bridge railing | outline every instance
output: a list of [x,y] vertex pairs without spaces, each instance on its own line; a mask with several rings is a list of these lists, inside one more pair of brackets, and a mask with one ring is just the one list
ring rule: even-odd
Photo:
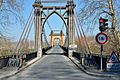
[[47,51],[53,47],[51,45],[50,47],[42,48],[42,51],[43,55],[46,55],[46,51]]
[[4,56],[0,58],[0,69],[3,69],[1,68],[6,67],[9,60],[10,56],[4,57],[6,56]]
[[64,55],[67,56],[68,56],[68,48],[63,46],[59,46],[65,51]]
[[[9,59],[12,59],[13,56],[15,59],[16,55],[10,55],[8,56],[4,56],[0,57],[0,69],[4,68],[2,67],[7,67],[8,65]],[[26,53],[28,54],[24,53],[22,55],[22,61],[24,58],[25,62],[27,62],[37,57],[37,52],[33,52],[29,53]],[[14,62],[12,65],[14,66]],[[23,57],[24,54],[25,57]]]
[[[77,59],[80,63],[81,64],[84,66],[89,67],[87,66],[92,66],[96,68],[96,69],[100,69],[100,56],[96,54],[91,54],[93,55],[86,54],[83,56],[82,57],[82,53],[75,52],[74,51],[72,56]],[[106,70],[106,64],[108,57],[107,55],[103,57],[103,69]]]
[[31,52],[33,53],[25,54],[26,56],[25,61],[26,59],[26,63],[27,62],[37,57],[37,52]]

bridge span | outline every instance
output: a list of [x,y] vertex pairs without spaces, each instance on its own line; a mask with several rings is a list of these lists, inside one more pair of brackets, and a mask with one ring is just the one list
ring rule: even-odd
[[54,46],[51,50],[47,51],[52,55],[46,55],[38,61],[22,71],[11,77],[3,79],[4,80],[112,80],[112,78],[110,79],[105,79],[100,77],[96,77],[88,75],[81,71],[69,58],[63,55],[60,54],[64,51],[60,48],[62,47],[56,46]]

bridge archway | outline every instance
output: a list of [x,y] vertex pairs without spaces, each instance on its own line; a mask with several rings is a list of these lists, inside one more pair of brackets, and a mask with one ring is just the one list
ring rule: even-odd
[[46,17],[44,21],[43,20],[42,30],[43,32],[43,30],[45,26],[44,26],[46,22],[51,15],[56,14],[61,18],[65,25],[66,29],[66,33],[68,33],[68,28],[67,30],[68,26],[65,20],[62,16],[63,15],[61,15],[56,11],[51,12],[49,15],[46,16]]
[[[67,21],[65,21],[65,19],[63,18],[63,16],[56,11],[51,12],[49,15],[45,15],[45,19],[43,20],[43,24],[42,24],[42,32],[45,32],[46,31],[47,33],[52,34],[50,33],[50,30],[52,31],[52,30],[59,31],[61,32],[61,30],[63,30],[62,33],[64,32],[65,35],[68,36],[68,26],[67,26]],[[63,38],[64,37],[63,35],[61,36],[60,33],[55,36],[55,33],[54,36],[53,35],[51,35],[51,37],[47,37],[47,41],[48,41],[48,38],[49,38],[50,40],[49,40],[49,45],[53,47],[54,44],[54,38],[58,37],[60,39],[60,45],[63,46],[64,43],[63,42],[66,42],[64,41],[65,40],[65,38]],[[52,26],[49,28],[48,29],[50,29],[48,32],[47,28],[44,27],[49,27],[45,25],[49,22],[50,24],[49,19],[51,19],[53,22],[57,22],[56,20],[58,20],[59,23],[61,23],[61,29],[59,30],[59,29],[56,30],[56,28],[54,27],[54,29],[50,29],[50,28],[53,28],[53,26],[50,25],[49,23],[49,26]],[[43,48],[45,48],[45,45],[43,43],[42,46]],[[55,20],[52,19],[53,16],[57,19]],[[60,27],[60,25],[53,25],[57,27],[59,26]],[[43,37],[42,37],[42,41],[45,41],[45,40],[43,40]],[[50,35],[47,34],[47,36],[50,36]],[[63,29],[65,29],[64,31]],[[54,23],[51,23],[54,24]],[[63,29],[62,28],[63,27]],[[47,31],[46,30],[47,30]],[[52,37],[52,38],[51,38]],[[62,38],[61,37],[62,37]]]
[[60,45],[61,40],[58,38],[54,38],[54,42],[53,40],[54,43],[52,44],[56,45]]
[[53,47],[55,44],[55,40],[59,40],[59,45],[62,46],[64,45],[64,35],[62,31],[59,32],[61,33],[57,33],[57,34],[52,31],[51,32],[50,36],[49,34],[50,38],[50,45]]
[[[38,54],[36,55],[40,57],[42,56],[42,34],[45,23],[50,16],[55,13],[56,14],[62,19],[66,27],[67,32],[66,30],[66,32],[68,36],[67,43],[66,47],[68,47],[75,44],[75,37],[74,22],[74,11],[75,5],[73,1],[74,0],[68,0],[66,5],[64,6],[44,6],[42,5],[42,1],[40,0],[36,0],[34,4],[33,3],[34,11],[34,16],[35,32],[35,48]],[[61,13],[56,12],[58,11]]]

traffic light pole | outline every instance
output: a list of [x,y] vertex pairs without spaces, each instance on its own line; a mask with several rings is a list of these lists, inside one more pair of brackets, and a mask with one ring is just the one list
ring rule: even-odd
[[100,53],[100,57],[101,65],[101,71],[103,71],[103,63],[102,65],[103,61],[102,55],[103,51],[103,45],[101,45]]
[[[100,17],[99,22],[99,27],[100,25],[99,29],[101,32],[101,33],[105,31],[107,28],[108,30],[108,22],[107,24],[108,19],[107,19]],[[103,49],[103,44],[101,44],[100,55],[100,57],[101,61],[100,59],[101,63],[101,72],[103,69],[103,63],[102,65],[103,61],[102,57]],[[106,26],[107,26],[107,27],[106,28]]]

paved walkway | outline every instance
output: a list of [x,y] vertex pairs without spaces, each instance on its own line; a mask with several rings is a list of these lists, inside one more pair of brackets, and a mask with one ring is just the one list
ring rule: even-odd
[[40,59],[40,57],[39,59],[38,57],[34,59],[28,62],[27,61],[27,65],[23,67],[19,70],[18,69],[17,71],[18,67],[13,67],[0,69],[0,80],[3,78],[8,77],[9,77],[18,73],[26,68],[34,63]]
[[[80,62],[74,58],[72,57],[70,59],[82,70],[86,73],[90,75],[93,75],[93,76],[101,76],[101,77],[117,77],[117,78],[120,78],[120,72],[105,72],[105,71],[96,70],[96,69],[90,68],[90,66],[87,66],[87,69],[85,69],[85,66],[83,66],[83,65],[79,64]],[[92,66],[91,66],[92,67]],[[89,68],[88,68],[89,67]],[[119,80],[120,80],[120,79]]]
[[56,55],[54,54],[59,55],[64,53],[64,50],[59,46],[54,46],[54,47],[46,52],[48,55]]
[[15,75],[8,78],[1,79],[4,80],[120,80],[119,78],[111,77],[102,77],[92,76],[85,73],[80,69],[67,57],[63,55],[57,55],[51,54],[53,55],[47,55],[42,58],[38,61],[27,68],[21,71]]
[[71,60],[63,55],[47,55],[36,63],[27,68],[23,71],[19,73],[12,77],[4,79],[5,80],[106,80],[104,79],[109,80],[115,80],[112,78],[105,78],[90,76],[84,73],[77,68],[71,61]]
[[76,67],[75,63],[74,65],[73,63],[70,59],[63,55],[49,55],[45,56],[41,59],[35,63],[24,70],[13,76],[8,78],[4,78],[3,80],[119,80],[119,78],[117,79],[113,77],[108,78],[104,77],[98,77],[89,75],[85,73]]

